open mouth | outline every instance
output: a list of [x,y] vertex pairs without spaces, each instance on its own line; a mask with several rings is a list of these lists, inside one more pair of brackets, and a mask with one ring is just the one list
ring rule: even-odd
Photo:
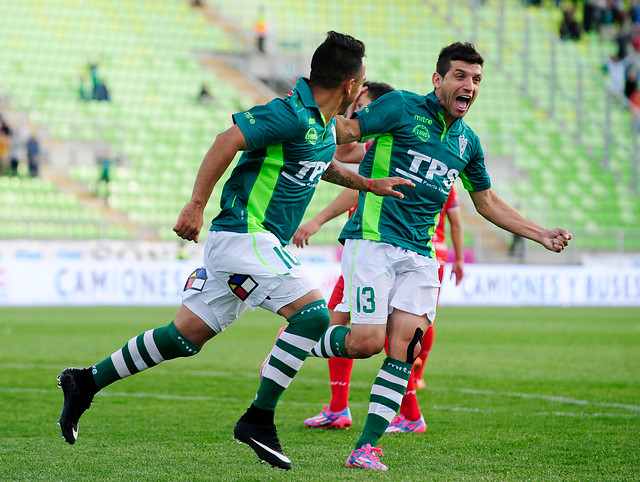
[[455,100],[456,106],[457,106],[459,110],[463,111],[467,110],[470,104],[471,100],[471,96],[465,95],[461,95],[463,96],[458,96]]

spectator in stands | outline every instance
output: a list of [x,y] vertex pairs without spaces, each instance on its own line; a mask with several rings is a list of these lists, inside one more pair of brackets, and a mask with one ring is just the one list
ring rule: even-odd
[[637,71],[634,65],[628,65],[626,69],[625,83],[624,92],[625,97],[630,98],[632,94],[638,87],[638,80]]
[[[83,100],[110,101],[110,94],[105,79],[100,76],[98,72],[98,64],[95,62],[91,62],[86,67],[86,71],[82,73],[79,78],[78,90],[79,98]],[[87,71],[91,79],[91,90],[89,90],[86,84],[86,75]]]
[[7,172],[7,166],[8,158],[10,150],[10,137],[4,129],[0,129],[0,174]]
[[573,6],[567,5],[563,11],[563,19],[560,26],[560,38],[563,40],[574,40],[576,41],[580,39],[581,34],[579,25],[575,18],[575,12]]
[[202,84],[200,94],[199,92],[198,98],[199,102],[204,105],[208,106],[212,103],[213,99],[213,97],[209,90],[208,86],[206,84]]
[[9,176],[17,176],[20,158],[20,152],[22,147],[24,147],[24,143],[19,139],[19,133],[14,132],[10,137],[9,164]]
[[623,59],[626,66],[632,66],[636,69],[636,73],[640,73],[640,29],[636,27],[632,32],[630,36],[631,40],[631,47],[626,55]]
[[104,182],[105,188],[105,193],[104,195],[105,201],[108,201],[109,191],[109,184],[111,180],[111,171],[115,161],[114,157],[108,147],[100,150],[97,156],[97,161],[99,169],[99,177],[97,181],[94,193],[96,196],[100,196],[100,187]]
[[606,56],[603,70],[608,74],[609,82],[607,87],[610,92],[619,98],[622,98],[624,93],[625,77],[625,65],[621,58],[616,55]]
[[0,117],[0,131],[1,131],[8,135],[11,135],[11,130],[7,123],[2,116],[1,114]]
[[640,25],[640,1],[638,0],[632,0],[630,5],[629,12],[629,16],[632,23],[636,25]]
[[265,12],[263,6],[260,6],[254,27],[255,36],[256,40],[256,45],[259,51],[266,54],[266,38],[268,31],[268,25],[267,25]]
[[589,32],[598,30],[598,8],[594,1],[590,0],[584,0],[583,5],[583,32]]
[[602,20],[600,30],[601,38],[607,40],[611,40],[615,39],[617,33],[620,29],[624,20],[624,10],[619,8],[617,0],[607,0],[605,7],[603,10]]
[[39,172],[40,152],[40,146],[39,141],[35,132],[32,132],[26,144],[28,162],[29,172],[30,177],[38,177]]
[[632,113],[632,116],[634,124],[633,128],[634,132],[639,133],[640,131],[640,88],[636,88],[636,90],[631,94],[629,99],[630,101],[630,105]]
[[14,176],[18,176],[18,169],[21,158],[23,158],[26,147],[26,142],[29,136],[29,129],[26,124],[21,124],[17,129],[11,129],[10,136],[9,169],[9,175]]
[[93,99],[97,101],[110,101],[109,91],[105,82],[104,79],[98,79],[93,91]]

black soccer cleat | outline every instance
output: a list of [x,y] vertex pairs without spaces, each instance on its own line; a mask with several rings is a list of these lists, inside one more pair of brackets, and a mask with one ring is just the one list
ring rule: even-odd
[[292,465],[290,460],[283,452],[278,439],[275,424],[263,425],[250,424],[239,420],[234,427],[234,438],[239,442],[245,443],[251,447],[261,461],[269,463],[272,467],[276,467],[287,470],[291,469]]
[[64,439],[70,444],[74,444],[78,436],[78,422],[80,417],[90,406],[97,391],[93,382],[91,370],[87,369],[67,368],[57,377],[58,381],[58,385],[63,391],[64,399],[62,411],[58,420]]

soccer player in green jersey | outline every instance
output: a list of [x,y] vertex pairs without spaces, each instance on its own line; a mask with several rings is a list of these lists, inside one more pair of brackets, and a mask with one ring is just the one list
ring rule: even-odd
[[420,353],[423,334],[434,321],[439,286],[437,261],[432,238],[438,219],[454,181],[460,176],[478,212],[489,221],[504,229],[537,242],[552,251],[561,252],[572,237],[564,228],[547,230],[521,216],[494,193],[484,163],[484,157],[478,137],[462,119],[477,97],[482,77],[483,58],[471,43],[455,43],[442,49],[432,79],[434,91],[425,96],[401,90],[386,94],[357,113],[355,119],[337,119],[338,143],[376,138],[360,165],[360,174],[371,178],[398,175],[412,180],[416,185],[414,189],[399,188],[405,195],[402,199],[380,198],[360,191],[357,210],[346,224],[340,236],[343,243],[342,272],[345,282],[345,295],[335,311],[351,312],[351,327],[332,324],[310,355],[326,358],[338,357],[367,358],[383,350],[385,335],[389,338],[389,352],[373,384],[365,427],[345,465],[376,470],[388,470],[379,460],[380,450],[376,445],[398,410],[415,360]]
[[131,339],[118,351],[88,369],[67,368],[58,377],[65,398],[59,422],[63,436],[70,445],[76,443],[79,418],[89,406],[98,391],[116,381],[171,359],[196,355],[207,341],[223,331],[248,308],[261,307],[287,318],[288,325],[273,349],[254,401],[234,427],[234,438],[251,446],[261,460],[279,468],[291,469],[291,462],[281,448],[273,421],[277,402],[329,324],[329,314],[319,289],[306,278],[299,261],[285,248],[299,223],[320,179],[378,195],[404,196],[393,187],[414,185],[412,181],[399,177],[374,180],[350,171],[332,161],[336,143],[335,116],[344,113],[357,96],[365,77],[365,44],[350,36],[331,31],[312,57],[310,79],[301,78],[293,91],[285,97],[234,115],[234,126],[219,135],[205,156],[195,181],[192,197],[179,214],[174,230],[183,239],[197,241],[203,224],[203,212],[214,187],[239,151],[244,151],[223,190],[220,202],[221,212],[212,222],[205,246],[204,266],[195,270],[187,280],[177,314],[169,325],[150,330]]

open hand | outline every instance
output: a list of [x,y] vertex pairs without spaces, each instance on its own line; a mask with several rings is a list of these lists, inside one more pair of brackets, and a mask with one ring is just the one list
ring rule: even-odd
[[400,192],[393,189],[395,187],[404,185],[412,187],[416,185],[410,180],[400,177],[385,177],[387,178],[374,179],[370,191],[375,194],[381,196],[392,196],[401,199],[405,196]]

